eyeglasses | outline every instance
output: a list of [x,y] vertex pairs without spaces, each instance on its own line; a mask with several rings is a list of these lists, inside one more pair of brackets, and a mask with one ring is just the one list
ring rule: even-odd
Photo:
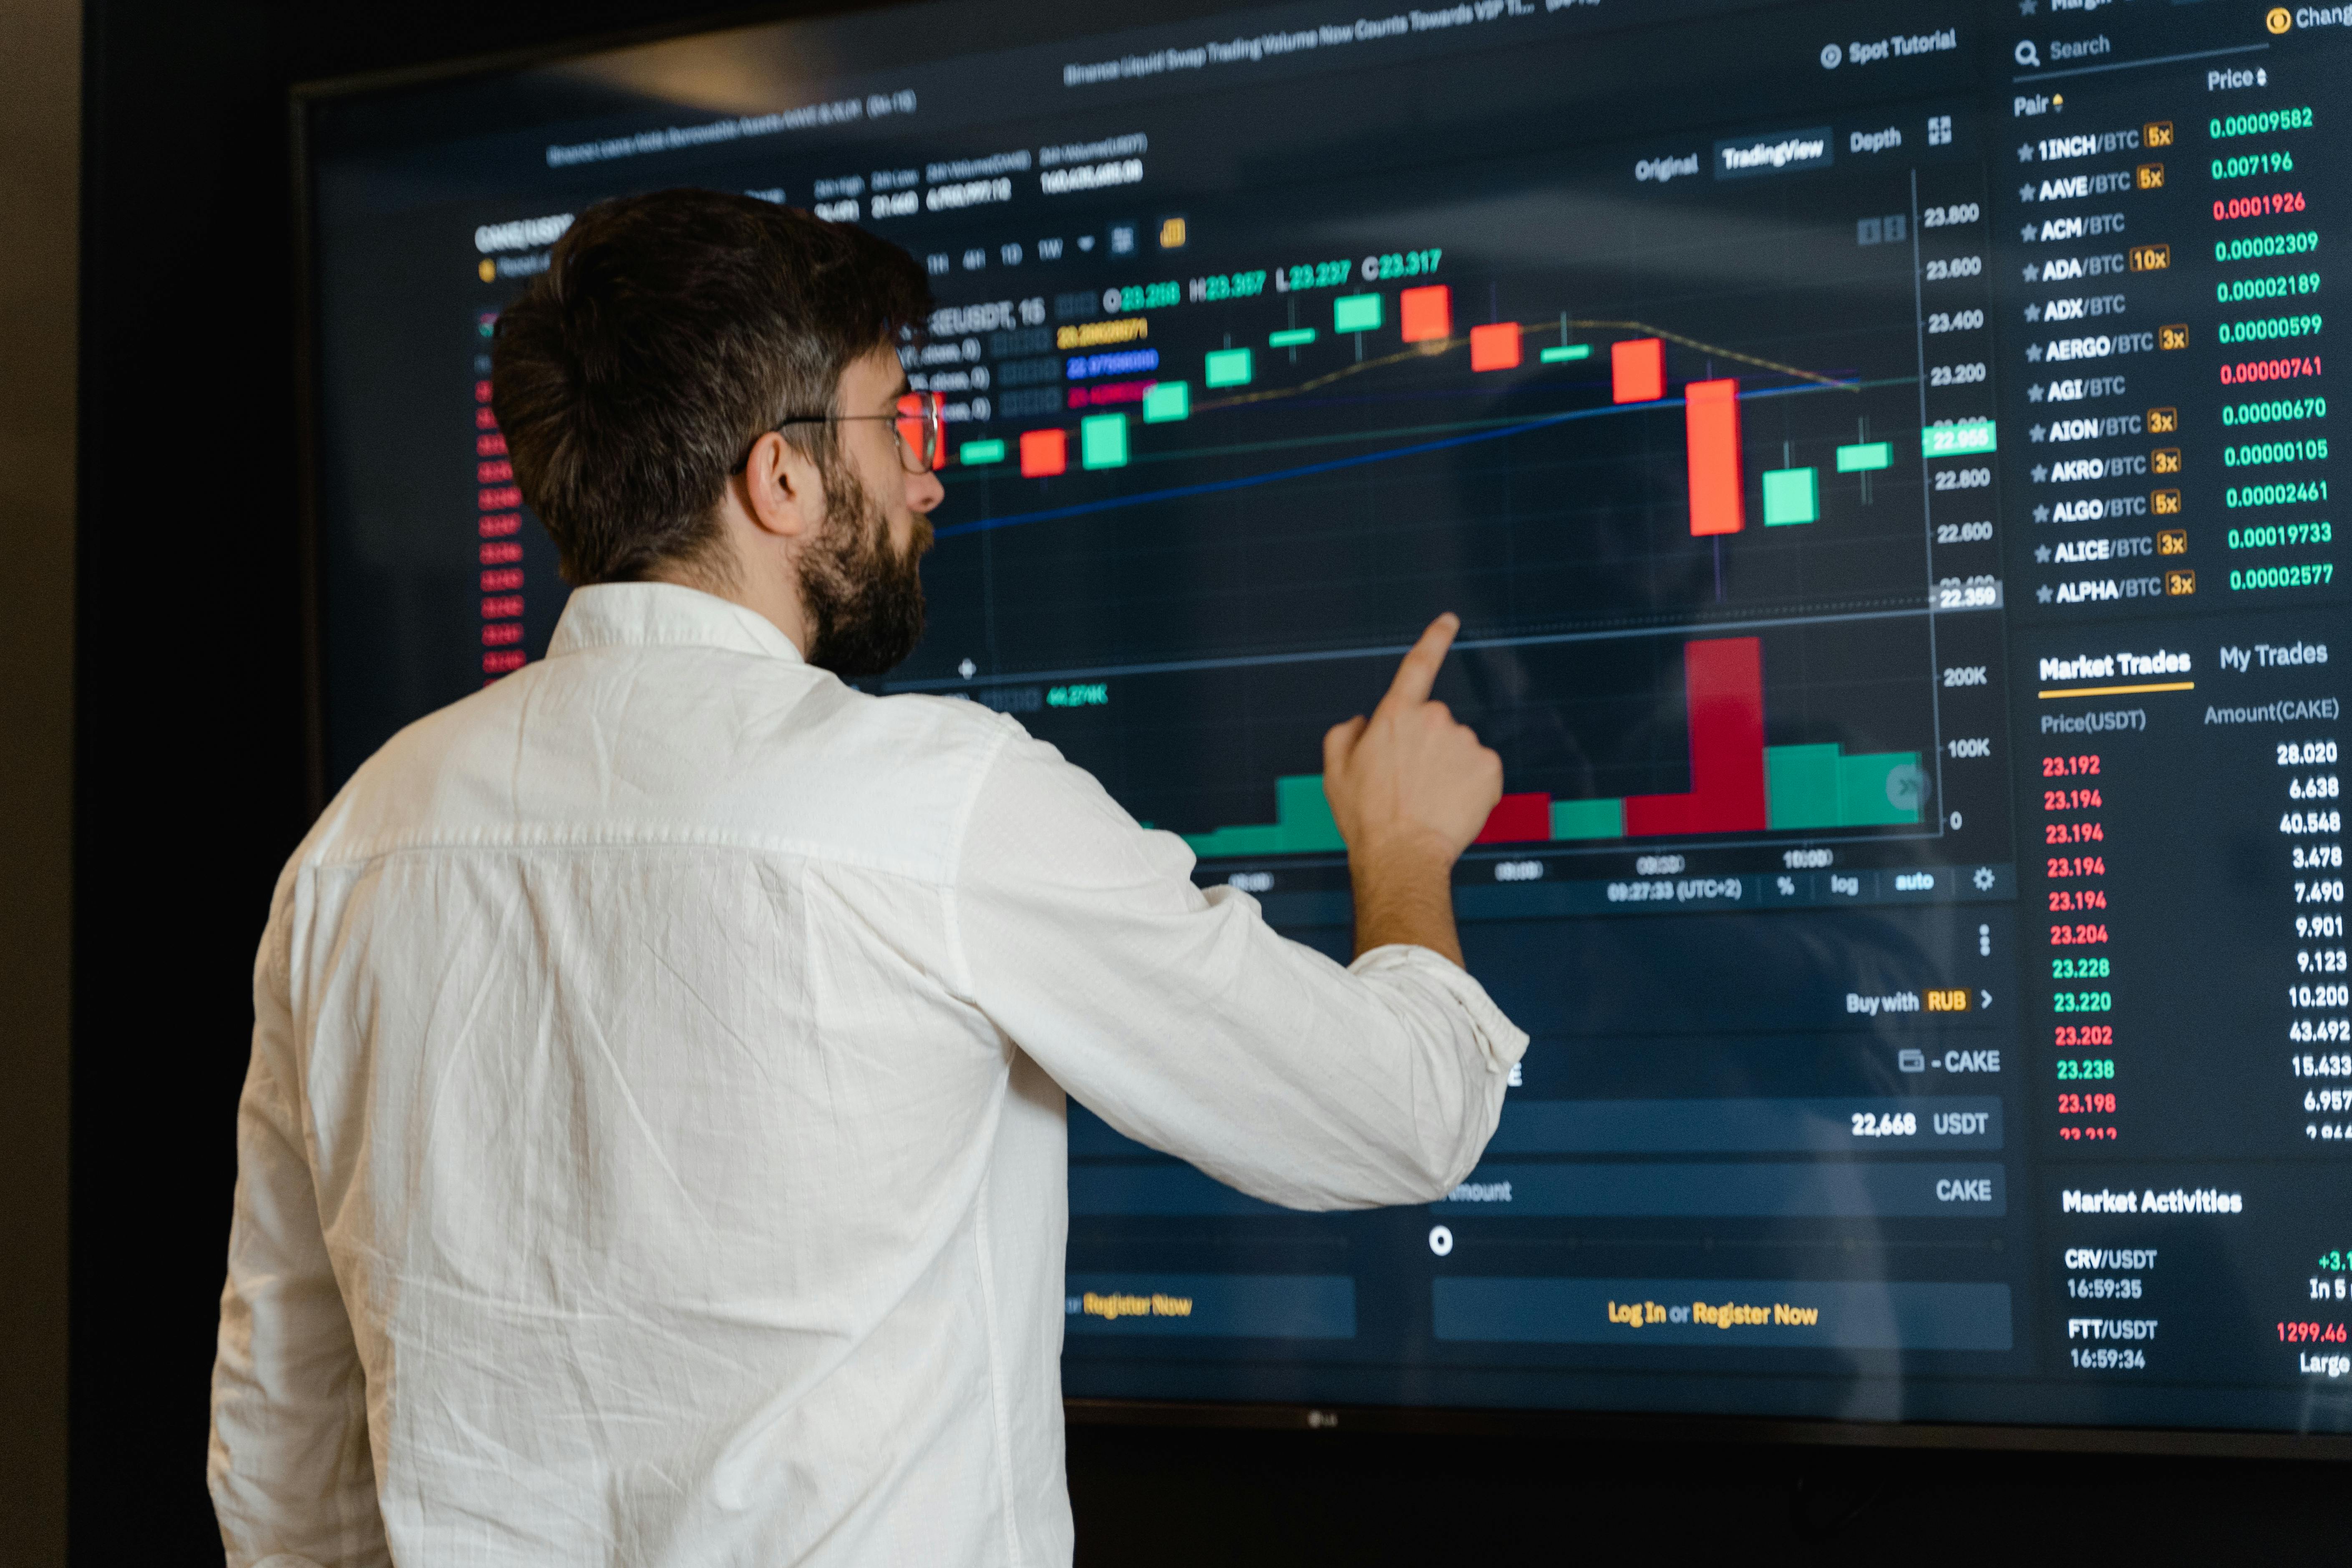
[[[778,433],[789,426],[804,423],[830,423],[857,420],[887,419],[893,422],[902,465],[908,473],[929,473],[947,465],[949,460],[943,437],[944,396],[940,392],[908,393],[898,399],[894,412],[887,415],[807,415],[785,416],[768,433]],[[732,470],[740,473],[749,463],[749,451]]]

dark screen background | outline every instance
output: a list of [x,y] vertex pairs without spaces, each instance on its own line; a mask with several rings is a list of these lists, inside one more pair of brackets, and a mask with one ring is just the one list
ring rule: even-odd
[[[1346,868],[1310,802],[1321,729],[1376,697],[1397,651],[1440,608],[1466,619],[1439,694],[1503,752],[1513,805],[1456,873],[1470,966],[1536,1037],[1486,1163],[1431,1209],[1316,1218],[1254,1207],[1074,1111],[1069,1392],[1177,1401],[2311,1430],[2342,1427],[2343,1089],[2339,819],[2290,803],[2335,798],[2335,696],[2319,649],[2340,615],[2325,521],[2325,400],[2234,394],[2229,344],[2322,331],[2221,306],[2317,293],[2340,176],[2295,106],[2327,100],[2332,39],[2279,37],[2238,4],[2028,21],[2013,7],[1496,5],[1360,28],[1330,5],[1175,16],[1114,36],[1055,17],[1011,48],[991,12],[955,5],[719,34],[447,83],[322,100],[310,119],[322,773],[331,789],[397,727],[543,653],[564,594],[481,412],[488,325],[547,250],[494,231],[675,183],[744,191],[866,223],[928,260],[940,308],[909,374],[949,397],[955,440],[923,647],[875,690],[948,694],[1013,711],[1300,939],[1346,957]],[[1736,524],[1702,518],[1688,385],[1737,382]],[[1621,1294],[1673,1331],[1712,1300],[1748,1300],[1789,1334],[1617,1333]],[[1087,1300],[1129,1292],[1199,1301],[1184,1327],[1101,1315]],[[1768,783],[1748,805],[1704,797],[1721,758]],[[1409,289],[1445,290],[1443,331],[1402,336]],[[1649,344],[1664,384],[1629,392],[1616,356]],[[2204,110],[2248,68],[2242,132]],[[1743,695],[1704,686],[1726,654],[1759,672]],[[2242,268],[2239,234],[2306,271]],[[1267,52],[1264,39],[1329,25],[1345,37]],[[2241,421],[2302,443],[2247,447]],[[2222,172],[2242,140],[2264,168]]]

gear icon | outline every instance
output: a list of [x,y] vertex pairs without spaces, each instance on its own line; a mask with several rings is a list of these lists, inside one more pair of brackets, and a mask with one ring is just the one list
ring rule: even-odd
[[1973,884],[1979,891],[1990,891],[1995,885],[1997,879],[1995,873],[1988,867],[1980,866],[1975,869],[1972,878]]

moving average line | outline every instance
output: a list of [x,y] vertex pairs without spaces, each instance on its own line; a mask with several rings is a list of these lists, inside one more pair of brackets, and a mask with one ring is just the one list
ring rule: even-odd
[[[1606,329],[1629,331],[1640,336],[1654,336],[1715,357],[1748,364],[1825,386],[1853,390],[1860,384],[1713,344],[1637,321],[1562,318],[1556,321],[1521,323],[1521,337],[1564,329]],[[1467,337],[1448,337],[1371,360],[1359,362],[1290,386],[1233,395],[1199,404],[1193,412],[1207,413],[1300,395],[1318,389],[1357,374],[1419,358],[1435,357],[1468,344]]]
[[[1681,405],[1681,397],[1643,403],[1606,405],[1550,415],[1500,428],[1323,461],[1259,474],[1173,487],[936,528],[934,537],[941,540],[1025,523],[1063,519],[1160,501],[1224,492],[1500,439],[1580,420]],[[1764,390],[1742,395],[1744,400],[1852,389],[1853,383],[1825,382],[1816,384]]]

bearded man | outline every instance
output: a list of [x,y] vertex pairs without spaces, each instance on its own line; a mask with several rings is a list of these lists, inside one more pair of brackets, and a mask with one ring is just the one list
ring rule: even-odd
[[497,328],[493,401],[521,487],[575,587],[544,659],[400,732],[341,790],[284,870],[255,967],[255,1041],[237,1123],[239,1173],[215,1377],[209,1478],[231,1564],[1059,1564],[1072,1557],[1059,1386],[1068,1094],[1132,1137],[1263,1199],[1306,1210],[1433,1201],[1466,1175],[1484,1147],[1525,1039],[1459,965],[1449,870],[1498,798],[1498,760],[1427,696],[1455,623],[1433,625],[1378,708],[1326,737],[1327,793],[1350,849],[1359,957],[1346,968],[1272,931],[1246,895],[1195,887],[1182,840],[1140,827],[1081,769],[976,703],[855,690],[916,646],[942,434],[937,400],[910,395],[898,353],[929,314],[925,277],[908,256],[861,231],[743,197],[674,190],[590,208]]

